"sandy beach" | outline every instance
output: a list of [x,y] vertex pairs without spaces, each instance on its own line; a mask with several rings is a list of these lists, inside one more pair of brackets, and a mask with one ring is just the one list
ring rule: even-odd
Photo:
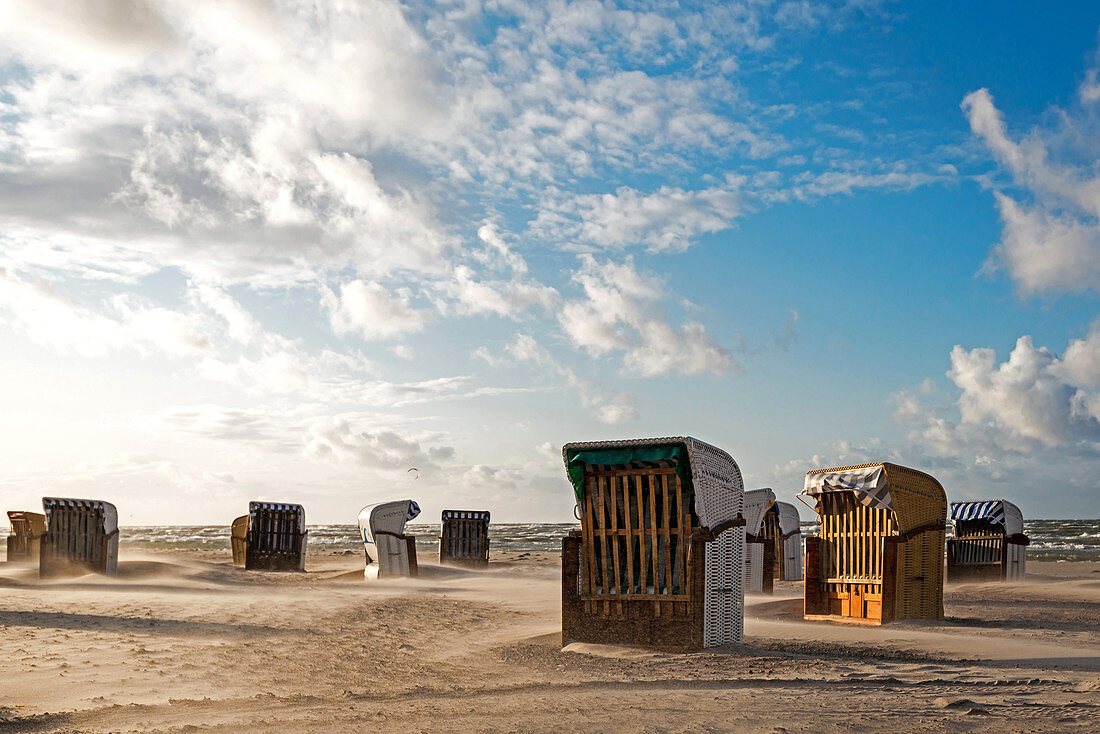
[[166,552],[122,557],[117,580],[94,576],[41,583],[32,564],[0,564],[0,645],[0,731],[297,731],[360,730],[385,726],[397,731],[548,731],[575,730],[799,732],[865,731],[969,732],[974,731],[1100,731],[1100,562],[1030,563],[1027,583],[947,586],[945,623],[903,622],[880,628],[802,622],[800,584],[778,583],[775,596],[748,597],[745,644],[685,655],[577,644],[562,648],[560,638],[560,560],[557,553],[496,553],[487,572],[473,572],[423,564],[421,578],[365,583],[360,555],[310,554],[307,573],[272,573],[235,569],[222,552]]

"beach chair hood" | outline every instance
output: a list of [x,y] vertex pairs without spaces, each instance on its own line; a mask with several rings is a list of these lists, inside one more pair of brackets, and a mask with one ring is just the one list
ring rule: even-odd
[[364,507],[359,514],[358,523],[365,550],[371,564],[379,561],[374,534],[381,531],[403,536],[406,524],[420,514],[420,506],[414,501],[410,499],[378,503]]
[[801,533],[801,523],[799,514],[797,509],[793,504],[782,502],[776,502],[776,506],[779,517],[779,521],[781,533],[785,536],[797,532]]
[[114,505],[106,501],[70,498],[44,497],[42,503],[48,526],[51,512],[56,507],[73,507],[96,510],[101,510],[102,514],[103,531],[108,536],[118,531],[118,523],[117,510]]
[[759,535],[765,514],[775,501],[775,496],[773,490],[769,488],[758,489],[745,491],[744,495],[743,516],[746,522],[745,532],[751,535]]
[[1006,535],[1015,535],[1023,533],[1023,521],[1022,514],[1018,507],[1006,500],[954,502],[950,506],[950,517],[952,521],[984,520],[994,525],[1001,525],[1004,529]]
[[563,446],[563,460],[578,503],[584,498],[585,466],[619,465],[655,463],[674,466],[683,487],[693,494],[695,512],[703,528],[711,529],[737,517],[742,512],[743,484],[740,470],[733,458],[723,450],[691,437],[668,437],[647,439],[568,443]]
[[826,471],[816,471],[807,474],[802,494],[816,498],[827,491],[854,491],[860,503],[867,506],[893,510],[887,475],[884,465],[877,464],[865,466]]

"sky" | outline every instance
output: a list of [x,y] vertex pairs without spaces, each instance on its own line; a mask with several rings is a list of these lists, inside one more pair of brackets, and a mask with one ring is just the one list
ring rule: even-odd
[[110,499],[125,524],[228,524],[253,498],[304,503],[310,523],[352,523],[362,505],[389,499],[416,498],[430,522],[443,508],[492,510],[495,521],[564,522],[574,506],[559,452],[566,441],[690,435],[729,451],[751,488],[768,486],[792,502],[807,470],[875,461],[897,462],[935,475],[952,499],[1012,498],[1029,518],[1100,517],[1100,3],[982,3],[758,0],[725,3],[166,0],[0,1],[0,494],[7,509],[37,509],[44,494]]

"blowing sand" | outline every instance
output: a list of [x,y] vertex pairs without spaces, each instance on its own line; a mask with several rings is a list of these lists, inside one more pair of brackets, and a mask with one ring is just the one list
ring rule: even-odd
[[33,566],[0,563],[0,731],[357,731],[387,727],[394,731],[552,731],[573,730],[794,732],[879,731],[962,732],[1100,732],[1100,563],[1030,563],[1027,583],[947,586],[946,623],[903,622],[880,628],[804,623],[798,584],[778,583],[776,596],[747,598],[746,643],[693,654],[670,654],[618,647],[560,644],[560,562],[556,553],[496,554],[488,572],[470,572],[423,564],[421,579],[364,582],[361,556],[310,555],[307,573],[253,572],[231,567],[225,553],[162,554],[122,558],[118,579],[91,577],[41,583]]

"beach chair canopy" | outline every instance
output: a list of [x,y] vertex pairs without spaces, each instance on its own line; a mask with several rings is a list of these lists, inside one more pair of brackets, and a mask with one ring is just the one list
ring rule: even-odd
[[776,506],[779,517],[780,529],[784,536],[797,532],[801,533],[801,523],[799,514],[797,509],[793,504],[782,502],[776,502]]
[[563,446],[563,458],[578,504],[584,499],[585,466],[596,468],[608,466],[621,467],[674,467],[683,488],[693,499],[693,506],[701,527],[710,529],[736,517],[742,510],[743,483],[739,468],[731,456],[720,449],[691,437],[669,437],[648,439],[570,443]]
[[69,507],[101,511],[103,533],[109,535],[118,531],[117,510],[114,505],[106,501],[68,498],[44,497],[42,503],[47,525],[49,525],[51,513],[54,508]]
[[802,493],[814,497],[830,491],[854,491],[857,495],[859,502],[865,506],[882,508],[892,510],[893,506],[888,483],[886,469],[884,463],[833,470],[821,470],[808,473],[805,480],[805,485]]
[[46,519],[44,515],[37,513],[25,511],[7,511],[7,515],[9,520],[9,525],[14,533],[18,526],[22,526],[28,533],[35,535],[40,535],[46,532]]
[[1023,534],[1023,518],[1020,509],[1008,500],[954,502],[950,504],[950,519],[955,522],[964,521],[983,520],[993,525],[1001,525],[1004,529],[1006,535]]
[[305,532],[306,528],[304,507],[299,504],[283,503],[260,501],[250,501],[249,506],[249,518],[250,522],[254,522],[258,513],[263,510],[282,511],[292,511],[296,513],[299,532]]
[[745,491],[744,496],[744,502],[742,514],[746,521],[745,532],[751,535],[759,535],[765,514],[775,501],[775,496],[773,490],[769,488],[758,489]]
[[420,514],[420,506],[414,501],[410,499],[379,503],[363,507],[358,516],[358,523],[365,550],[370,563],[379,563],[379,556],[376,547],[375,533],[383,532],[399,536],[404,535],[405,525]]

